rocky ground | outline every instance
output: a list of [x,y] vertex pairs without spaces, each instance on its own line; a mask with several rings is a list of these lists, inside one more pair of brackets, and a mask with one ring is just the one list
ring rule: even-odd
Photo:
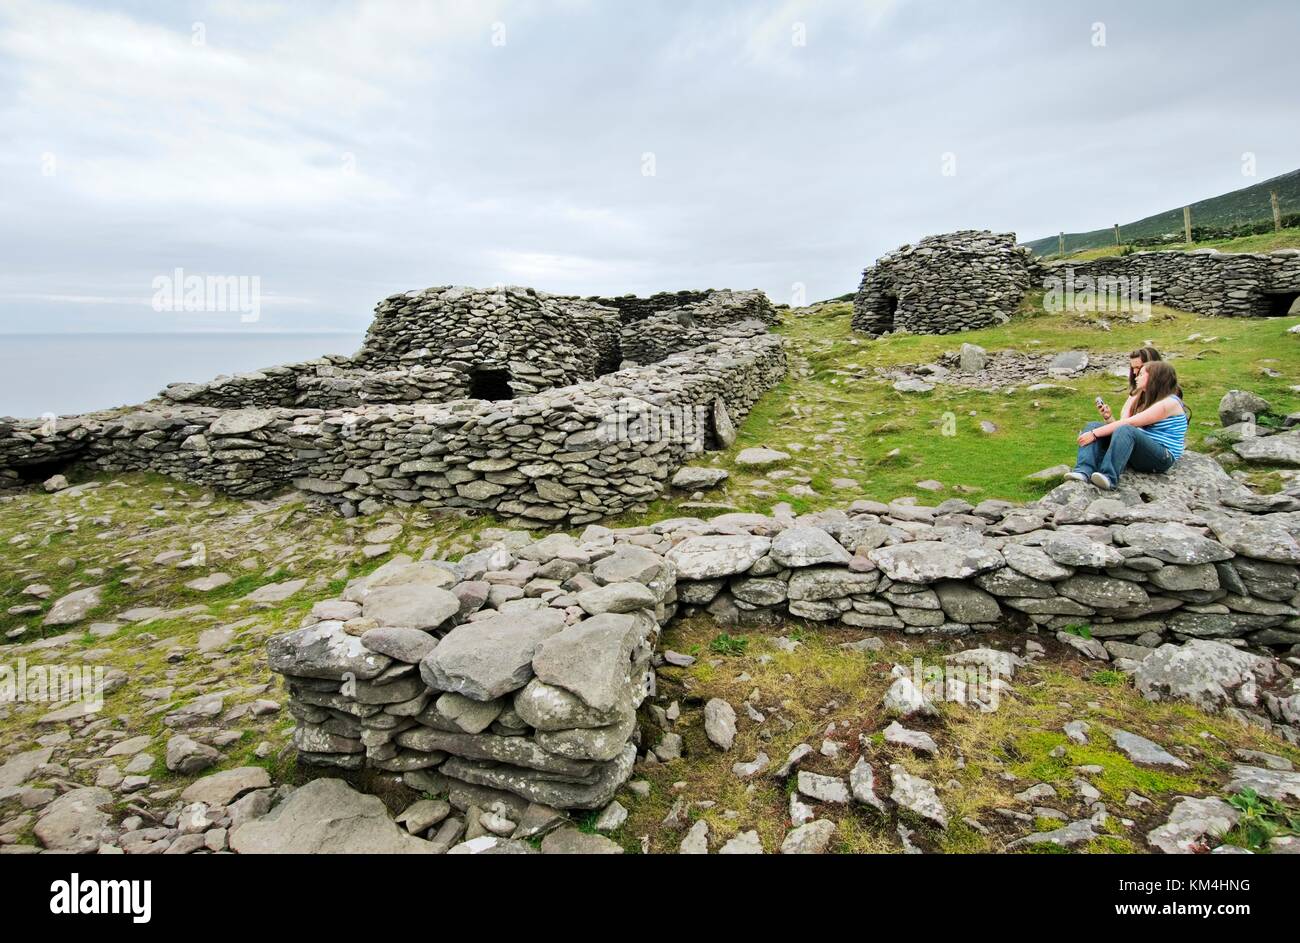
[[[293,836],[301,850],[698,852],[1218,851],[1290,852],[1300,804],[1300,748],[1241,710],[1211,712],[1184,696],[1147,700],[1130,675],[1047,633],[932,639],[802,622],[739,630],[698,615],[672,622],[659,642],[658,690],[639,711],[643,757],[609,806],[565,817],[539,806],[499,806],[475,796],[422,793],[373,774],[316,770],[296,763],[286,694],[267,666],[264,643],[396,555],[451,560],[504,537],[492,521],[394,510],[352,521],[301,500],[237,501],[147,475],[84,481],[0,497],[0,663],[12,671],[52,665],[102,667],[109,692],[98,713],[37,700],[0,704],[0,852],[196,853],[228,850],[267,851]],[[815,510],[861,498],[1036,497],[1049,485],[1026,477],[1065,458],[1060,443],[1097,391],[1114,399],[1118,380],[1102,370],[1071,381],[1078,393],[956,389],[902,393],[863,372],[933,361],[961,346],[951,338],[892,338],[868,346],[846,332],[847,310],[787,314],[794,366],[791,378],[759,404],[734,448],[683,471],[672,494],[612,525],[636,527],[684,512],[706,517],[714,510]],[[1219,449],[1241,479],[1270,491],[1285,488],[1299,459],[1281,418],[1299,405],[1300,358],[1280,343],[1286,324],[1208,322],[1175,312],[1151,325],[1068,328],[1041,317],[962,337],[991,351],[1036,339],[1050,350],[1089,349],[1111,360],[1150,337],[1183,354],[1199,446]],[[927,695],[910,681],[915,661],[936,668],[973,657],[1004,681],[996,711]],[[1278,433],[1242,448],[1216,412],[1222,391],[1244,385],[1266,397]],[[1279,649],[1268,684],[1282,691],[1300,661]],[[1253,667],[1217,682],[1240,706]],[[946,412],[958,422],[958,435],[941,434]],[[349,822],[341,831],[322,828],[323,816]]]

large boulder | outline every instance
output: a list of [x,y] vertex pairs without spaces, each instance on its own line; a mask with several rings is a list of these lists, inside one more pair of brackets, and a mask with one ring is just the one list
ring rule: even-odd
[[103,586],[94,586],[75,591],[64,596],[57,600],[46,614],[42,624],[46,626],[63,626],[75,624],[81,621],[101,603]]
[[284,801],[266,815],[235,827],[228,836],[231,850],[245,854],[428,854],[437,850],[433,844],[410,835],[392,821],[382,801],[377,797],[360,793],[340,779],[317,779],[298,788]]
[[1218,413],[1221,424],[1227,426],[1238,423],[1251,421],[1268,412],[1270,405],[1267,400],[1253,392],[1233,389],[1226,392],[1219,402]]
[[1275,670],[1273,661],[1221,642],[1203,639],[1192,639],[1181,645],[1164,644],[1140,662],[1133,672],[1134,683],[1138,691],[1149,700],[1178,699],[1186,700],[1207,711],[1215,711],[1233,703],[1235,692],[1244,685],[1255,686],[1272,680]]
[[532,660],[542,642],[564,628],[564,616],[555,609],[542,609],[519,613],[503,613],[456,627],[420,663],[421,676],[429,687],[441,691],[455,691],[477,700],[487,701],[495,699],[524,686],[533,676]]
[[98,787],[84,787],[72,790],[60,796],[44,808],[33,830],[35,836],[42,846],[53,851],[80,853],[94,852],[101,843],[112,841],[116,836],[116,830],[112,828],[110,810],[115,800],[108,790]]
[[1257,436],[1244,438],[1232,446],[1234,452],[1248,462],[1275,465],[1300,466],[1300,430],[1264,437]]
[[[1170,519],[1190,518],[1188,508],[1220,505],[1226,502],[1259,500],[1248,488],[1232,479],[1222,465],[1210,456],[1190,451],[1184,453],[1165,474],[1126,472],[1117,488],[1105,494],[1111,507],[1125,507],[1140,515],[1134,519],[1150,520],[1152,514],[1163,512]],[[1066,482],[1045,495],[1037,504],[1058,514],[1077,508],[1080,514],[1099,499],[1097,489],[1088,482]]]
[[1209,514],[1208,518],[1210,526],[1221,543],[1231,551],[1259,560],[1288,564],[1300,564],[1300,545],[1282,520],[1270,515],[1245,515]]

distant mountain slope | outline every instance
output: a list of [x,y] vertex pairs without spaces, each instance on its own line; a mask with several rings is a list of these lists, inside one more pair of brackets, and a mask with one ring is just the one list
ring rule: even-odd
[[[1229,230],[1255,223],[1266,223],[1271,226],[1272,215],[1270,191],[1277,191],[1283,217],[1300,212],[1300,170],[1296,170],[1235,191],[1192,203],[1192,220],[1196,238],[1202,238],[1202,231],[1208,229]],[[1121,238],[1124,243],[1149,240],[1155,241],[1167,235],[1173,234],[1173,241],[1181,241],[1183,230],[1183,207],[1179,207],[1126,224],[1121,224]],[[1065,234],[1066,253],[1115,245],[1113,229],[1107,228],[1090,232]],[[1058,250],[1058,237],[1054,235],[1023,243],[1039,255],[1055,254]]]

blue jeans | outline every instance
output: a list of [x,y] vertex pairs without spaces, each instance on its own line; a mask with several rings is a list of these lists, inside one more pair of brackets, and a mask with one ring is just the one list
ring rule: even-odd
[[[1098,437],[1092,444],[1079,447],[1074,471],[1081,473],[1086,477],[1100,471],[1114,486],[1119,483],[1122,472],[1129,467],[1141,472],[1165,473],[1176,461],[1167,448],[1160,444],[1143,429],[1130,425],[1120,425],[1109,437]],[[1091,422],[1085,426],[1084,432],[1101,427],[1105,423]]]

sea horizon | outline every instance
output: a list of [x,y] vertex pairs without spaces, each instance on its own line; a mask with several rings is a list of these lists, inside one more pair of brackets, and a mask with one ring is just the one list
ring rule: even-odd
[[231,375],[332,354],[353,354],[360,348],[365,331],[194,330],[167,332],[116,331],[80,332],[0,332],[0,417],[33,418],[48,414],[63,416],[138,404],[154,398],[171,382],[206,382],[220,375]]

